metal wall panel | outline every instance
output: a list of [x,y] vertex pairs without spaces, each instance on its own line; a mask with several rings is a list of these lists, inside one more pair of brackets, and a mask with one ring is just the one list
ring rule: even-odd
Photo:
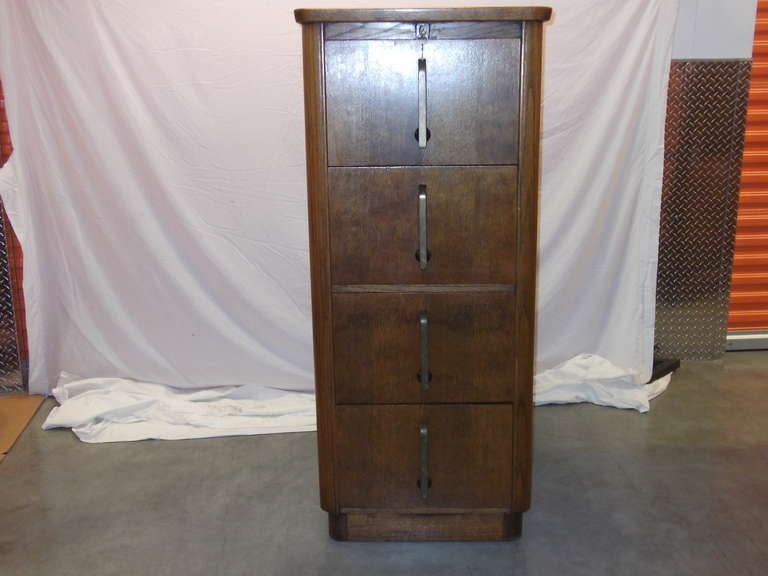
[[0,217],[0,392],[15,392],[24,390],[19,358],[16,327],[12,295],[10,274],[6,238],[6,232],[4,219]]
[[[0,199],[0,393],[23,391],[25,387],[25,380],[20,369],[19,340],[19,333],[17,329],[16,314],[21,297],[21,286],[17,284],[15,295],[12,284],[13,275],[11,242],[15,240],[15,247],[19,257],[21,256],[20,247],[11,230]],[[0,83],[0,167],[6,162],[12,151],[9,129],[5,112],[3,92]],[[21,328],[25,325],[22,316]]]
[[744,127],[751,63],[745,60],[719,61],[674,61],[671,68],[666,121],[664,174],[662,195],[656,318],[656,356],[685,359],[709,359],[718,357],[725,351],[730,282],[742,155]]

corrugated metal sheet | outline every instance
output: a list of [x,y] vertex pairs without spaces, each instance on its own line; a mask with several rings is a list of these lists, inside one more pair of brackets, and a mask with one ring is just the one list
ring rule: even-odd
[[754,40],[752,73],[747,114],[747,123],[737,224],[728,325],[729,331],[756,330],[768,330],[768,0],[759,0]]

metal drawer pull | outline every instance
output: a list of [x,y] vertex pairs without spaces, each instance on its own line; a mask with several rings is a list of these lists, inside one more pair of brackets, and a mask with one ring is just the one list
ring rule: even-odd
[[417,132],[418,142],[418,146],[422,149],[426,148],[428,138],[427,119],[427,90],[426,67],[426,59],[420,58],[418,61],[418,128]]
[[430,370],[429,353],[429,320],[426,313],[422,313],[419,318],[420,344],[420,371],[418,375],[419,382],[421,383],[421,388],[424,392],[429,389],[429,384],[432,378]]
[[418,483],[422,500],[426,500],[431,483],[429,476],[429,470],[428,466],[429,460],[429,456],[428,452],[429,448],[429,444],[428,429],[426,424],[422,423],[419,428],[420,448],[420,471]]
[[426,271],[431,255],[428,249],[427,220],[427,194],[425,185],[419,185],[418,202],[418,235],[419,247],[415,254],[416,259],[419,261],[419,268]]

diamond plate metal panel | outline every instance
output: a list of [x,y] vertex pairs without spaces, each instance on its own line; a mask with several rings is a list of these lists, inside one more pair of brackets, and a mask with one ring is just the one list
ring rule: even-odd
[[[21,391],[25,389],[26,380],[20,368],[20,359],[18,345],[18,336],[14,303],[13,285],[11,280],[12,274],[10,267],[8,236],[6,234],[6,216],[0,198],[0,393]],[[0,167],[6,162],[12,151],[9,129],[5,112],[5,104],[2,86],[0,83]]]
[[23,384],[18,351],[17,338],[10,277],[9,264],[6,240],[5,225],[3,218],[0,218],[0,392],[14,392],[23,390]]
[[741,61],[677,61],[672,63],[668,93],[657,287],[655,348],[657,356],[685,359],[713,359],[723,354],[726,346],[728,304],[743,145],[745,117],[749,86],[751,62]]

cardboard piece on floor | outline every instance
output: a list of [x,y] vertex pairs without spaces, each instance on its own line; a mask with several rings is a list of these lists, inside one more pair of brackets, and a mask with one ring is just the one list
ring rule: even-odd
[[14,395],[12,396],[0,396],[0,459],[8,452],[34,415],[45,397],[38,395]]

